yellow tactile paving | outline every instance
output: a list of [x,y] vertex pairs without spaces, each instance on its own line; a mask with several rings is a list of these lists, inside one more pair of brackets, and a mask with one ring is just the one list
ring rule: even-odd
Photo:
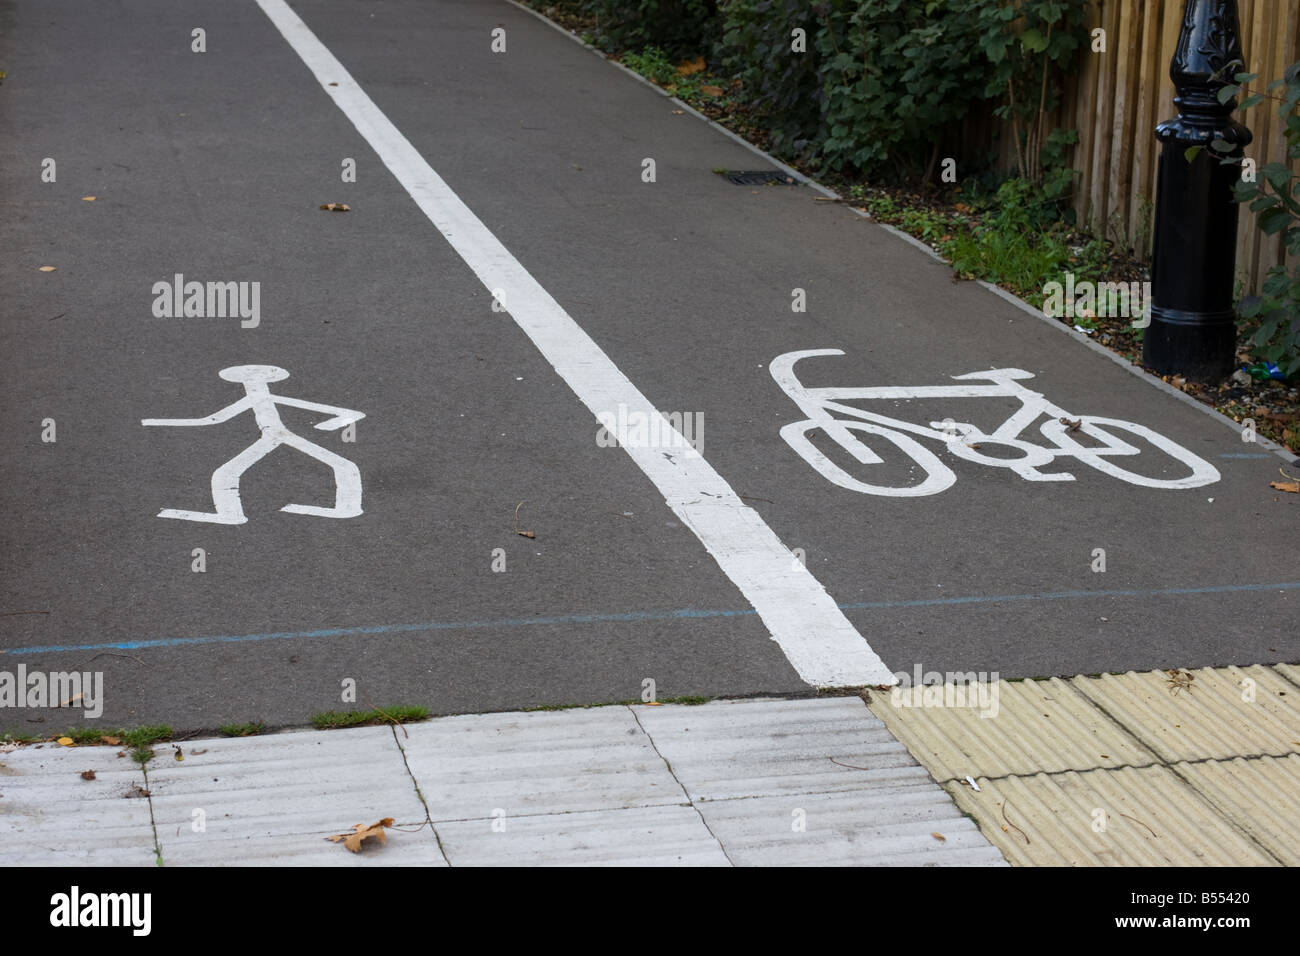
[[1178,687],[1164,671],[1073,678],[1069,683],[1166,762],[1267,754],[1277,756],[1300,751],[1300,691],[1273,668],[1260,666],[1192,669],[1190,686]]
[[1290,664],[1279,664],[1274,669],[1300,688],[1300,665]]
[[[1062,679],[999,681],[989,686],[987,700],[994,707],[897,706],[891,692],[873,692],[870,708],[940,782],[972,776],[1002,777],[1006,775],[1152,764],[1157,758]],[[912,699],[900,693],[899,702]],[[981,709],[991,714],[980,717]]]
[[945,785],[961,809],[976,818],[982,830],[1012,864],[1047,866],[1274,866],[1280,862],[1223,817],[1199,793],[1164,766],[1008,777],[999,781],[979,780],[980,793],[956,781]]
[[1267,757],[1175,765],[1175,769],[1225,816],[1263,845],[1288,866],[1300,866],[1300,755],[1293,754],[1283,758]]
[[[1257,666],[1196,669],[1175,682],[1167,671],[996,683],[979,698],[958,698],[954,689],[938,690],[903,707],[889,692],[872,692],[870,708],[944,786],[1013,864],[1024,865],[1300,865],[1300,666]],[[969,774],[982,789],[978,793],[964,782]]]

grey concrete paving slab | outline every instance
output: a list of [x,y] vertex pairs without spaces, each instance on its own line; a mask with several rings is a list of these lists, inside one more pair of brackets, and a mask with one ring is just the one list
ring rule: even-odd
[[687,707],[635,707],[638,719],[693,800],[707,801],[823,791],[828,792],[916,781],[917,762],[856,696],[813,700],[766,701],[762,700],[722,701]]
[[841,792],[818,792],[698,803],[702,815],[736,866],[821,866],[844,865],[875,866],[1005,866],[1001,853],[991,846],[972,821],[955,809],[950,799],[924,774],[912,786],[881,786]]
[[730,866],[730,861],[694,807],[673,805],[555,814],[527,815],[502,820],[494,831],[492,820],[443,822],[437,826],[445,853],[453,866]]
[[[0,823],[6,827],[6,864],[155,864],[154,833],[163,866],[680,866],[866,864],[957,865],[1000,862],[1001,857],[957,811],[950,797],[895,743],[887,755],[876,738],[879,723],[857,698],[830,700],[752,700],[695,705],[620,706],[444,717],[405,726],[276,733],[257,737],[197,739],[157,744],[134,799],[121,799],[133,780],[113,748],[28,747],[3,756]],[[392,816],[386,844],[371,843],[355,855],[325,837]],[[837,767],[825,759],[827,750],[884,767],[873,771]],[[101,767],[95,781],[83,782],[74,768]],[[755,746],[760,732],[769,735],[772,752],[763,756]]]
[[451,820],[511,819],[526,814],[604,810],[685,803],[685,794],[629,710],[623,705],[572,710],[456,716],[409,726],[409,738],[402,736],[401,746],[435,823]]
[[[0,864],[27,867],[80,865],[155,866],[157,862],[154,835],[143,771],[124,751],[109,747],[63,747],[44,743],[0,754]],[[85,772],[93,773],[93,779],[84,779]]]
[[431,828],[393,835],[382,854],[353,853],[326,839],[329,835],[352,832],[355,823],[369,825],[391,816],[399,827],[413,828],[425,823],[425,811],[389,727],[370,727],[346,730],[205,740],[182,746],[185,759],[177,763],[169,746],[161,743],[149,769],[150,797],[165,865],[215,865],[256,866],[277,864],[346,866],[383,865],[433,866],[446,864]]

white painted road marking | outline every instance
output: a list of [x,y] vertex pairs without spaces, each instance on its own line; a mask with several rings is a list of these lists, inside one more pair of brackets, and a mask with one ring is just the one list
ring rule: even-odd
[[[594,415],[624,406],[651,419],[664,417],[443,181],[284,0],[256,1],[385,165],[488,290],[507,289],[510,293],[507,312]],[[641,447],[619,434],[623,448],[665,497],[666,503],[699,540],[753,607],[800,677],[813,686],[892,685],[897,680],[816,580],[797,560],[755,511],[746,506],[704,458],[687,455],[665,457],[658,448]],[[664,419],[660,435],[677,431]]]
[[[807,357],[844,355],[841,349],[818,349],[787,352],[770,362],[770,373],[808,418],[783,426],[781,436],[805,461],[834,484],[858,492],[891,497],[918,497],[940,493],[955,484],[956,474],[911,435],[942,441],[954,456],[979,464],[1007,468],[1029,481],[1074,481],[1069,472],[1044,473],[1038,470],[1060,457],[1073,458],[1113,477],[1147,488],[1189,489],[1220,481],[1220,474],[1210,463],[1146,426],[1122,420],[1074,414],[1047,401],[1043,395],[1019,385],[1019,380],[1034,378],[1033,373],[1011,367],[952,376],[964,384],[912,387],[810,388],[801,384],[793,369],[796,362]],[[872,399],[950,399],[1012,397],[1022,405],[990,434],[971,424],[949,420],[922,426],[843,403]],[[926,478],[915,485],[891,486],[868,484],[846,473],[809,440],[808,435],[819,430],[863,465],[881,464],[882,458],[853,433],[878,437],[892,443],[925,471]],[[1181,464],[1179,477],[1155,478],[1120,468],[1110,457],[1139,455],[1141,450],[1110,433],[1117,430],[1143,439]],[[1039,430],[1056,448],[1048,448],[1019,439],[1023,431],[1046,415]],[[982,454],[978,449],[989,444],[1014,449],[1020,457],[1001,457]],[[1100,444],[1084,446],[1070,436],[1075,430]],[[965,384],[982,379],[986,384]]]
[[336,505],[332,508],[293,504],[280,508],[285,512],[335,518],[355,517],[363,513],[361,506],[362,489],[359,471],[354,463],[289,431],[280,418],[276,404],[330,413],[335,416],[314,426],[321,430],[337,430],[365,417],[362,412],[271,394],[266,383],[290,377],[283,368],[265,365],[243,365],[223,369],[219,374],[224,380],[243,383],[246,396],[205,418],[191,419],[143,419],[142,426],[194,427],[224,422],[250,409],[253,413],[262,436],[237,456],[216,469],[210,482],[216,513],[169,509],[159,512],[158,517],[226,524],[241,524],[246,522],[239,493],[240,478],[245,471],[280,445],[286,445],[325,463],[333,469],[336,483]]

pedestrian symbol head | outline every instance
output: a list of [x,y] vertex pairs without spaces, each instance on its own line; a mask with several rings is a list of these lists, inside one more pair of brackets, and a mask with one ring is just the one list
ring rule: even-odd
[[228,381],[245,383],[278,381],[289,377],[289,372],[282,368],[270,365],[242,365],[225,368],[218,373],[221,378]]

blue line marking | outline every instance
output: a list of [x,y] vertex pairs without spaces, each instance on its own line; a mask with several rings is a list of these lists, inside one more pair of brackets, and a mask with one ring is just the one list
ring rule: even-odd
[[[579,614],[532,618],[432,622],[321,629],[308,631],[288,631],[257,634],[148,639],[108,643],[35,646],[0,650],[0,655],[27,655],[83,651],[127,650],[294,639],[392,634],[446,630],[462,630],[564,624],[610,623],[632,623],[756,616],[754,609],[733,610],[679,609],[671,611]],[[1025,594],[975,596],[838,604],[845,611],[1084,598],[1174,596],[1300,589],[1300,582],[1282,582],[1270,584],[1231,585],[1183,588],[1113,590],[1079,590]]]

